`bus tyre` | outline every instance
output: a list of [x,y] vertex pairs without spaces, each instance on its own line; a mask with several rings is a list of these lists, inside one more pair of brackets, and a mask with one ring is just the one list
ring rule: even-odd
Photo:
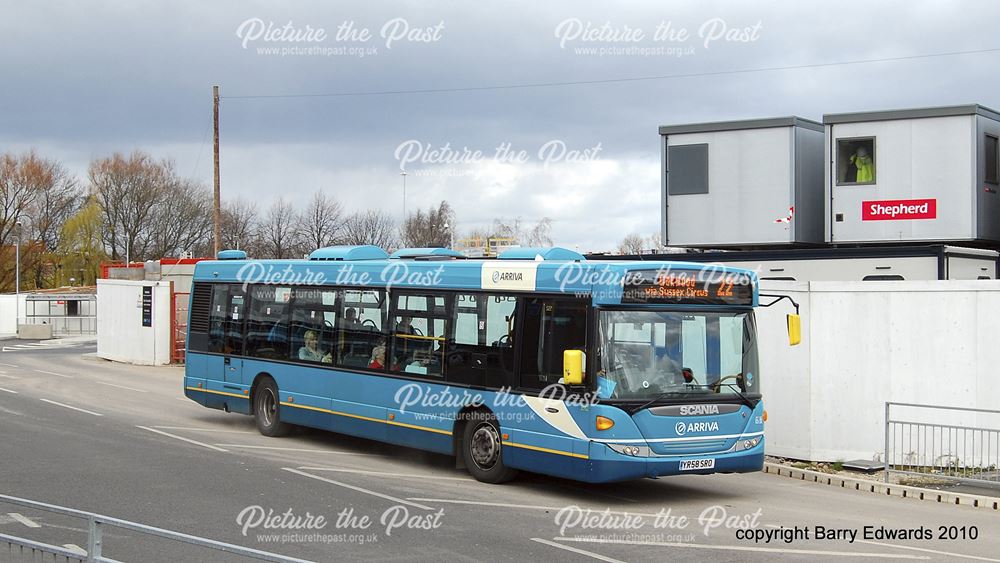
[[481,482],[496,484],[511,480],[516,476],[517,470],[504,466],[499,426],[493,414],[481,412],[471,412],[471,417],[464,426],[461,452],[466,466],[471,475]]
[[265,378],[259,384],[254,394],[254,414],[257,427],[261,434],[271,437],[275,437],[287,435],[291,429],[291,425],[280,421],[280,395],[275,381],[270,378]]

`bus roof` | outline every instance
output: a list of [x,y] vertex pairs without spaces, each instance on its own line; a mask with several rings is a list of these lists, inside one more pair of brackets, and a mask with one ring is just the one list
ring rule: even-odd
[[354,286],[360,288],[429,288],[484,291],[590,294],[595,304],[617,304],[622,302],[623,280],[631,273],[642,272],[681,273],[701,272],[706,276],[721,279],[726,276],[745,276],[753,285],[753,306],[758,304],[757,278],[754,271],[715,264],[672,261],[525,260],[518,259],[417,260],[383,259],[340,260],[212,260],[199,262],[195,268],[194,281],[205,281],[250,284]]

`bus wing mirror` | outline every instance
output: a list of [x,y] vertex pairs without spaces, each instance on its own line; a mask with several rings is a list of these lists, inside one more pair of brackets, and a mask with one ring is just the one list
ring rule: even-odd
[[564,350],[563,357],[564,361],[563,368],[563,383],[566,385],[579,385],[583,383],[584,375],[584,353],[579,350]]
[[787,317],[787,326],[789,345],[794,346],[800,344],[801,340],[801,325],[800,316],[797,314],[789,314]]

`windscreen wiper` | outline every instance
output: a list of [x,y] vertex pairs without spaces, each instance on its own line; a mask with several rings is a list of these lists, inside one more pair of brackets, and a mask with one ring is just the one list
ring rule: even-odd
[[631,413],[635,413],[662,399],[672,395],[678,395],[682,393],[678,391],[669,391],[660,394],[654,397],[654,398],[631,410]]
[[743,400],[744,404],[748,406],[752,410],[757,406],[754,402],[745,395],[743,393],[739,387],[733,384],[729,383],[722,383],[713,385],[723,385],[729,387]]

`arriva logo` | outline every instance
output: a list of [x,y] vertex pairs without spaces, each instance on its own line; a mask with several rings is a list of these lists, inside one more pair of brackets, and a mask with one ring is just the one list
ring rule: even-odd
[[690,423],[678,422],[675,426],[676,433],[681,436],[691,432],[715,432],[719,430],[718,422],[708,422]]
[[495,271],[492,275],[492,279],[494,283],[502,281],[516,281],[518,282],[523,281],[523,272],[503,272]]
[[684,405],[679,408],[679,414],[682,416],[707,415],[720,413],[718,405]]

